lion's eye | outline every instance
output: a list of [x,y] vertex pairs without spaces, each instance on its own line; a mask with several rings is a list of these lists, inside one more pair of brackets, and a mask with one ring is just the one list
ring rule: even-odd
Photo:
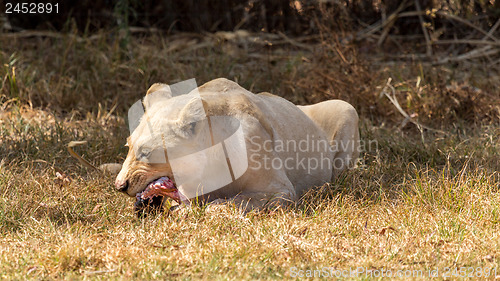
[[141,151],[140,155],[141,157],[145,157],[146,158],[150,156],[152,151],[151,148],[143,148],[139,151]]
[[195,133],[196,126],[196,122],[191,122],[188,126],[188,127],[193,134]]
[[192,122],[190,123],[189,123],[183,126],[184,131],[188,133],[190,135],[194,135],[195,133],[197,122]]

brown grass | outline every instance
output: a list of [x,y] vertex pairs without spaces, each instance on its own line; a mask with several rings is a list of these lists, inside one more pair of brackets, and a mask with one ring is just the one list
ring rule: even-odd
[[[356,47],[333,42],[315,46],[312,51],[289,45],[268,46],[195,35],[131,38],[127,49],[121,49],[111,34],[103,32],[92,39],[67,36],[63,38],[1,39],[0,59],[4,65],[0,70],[1,83],[0,148],[0,278],[8,279],[279,279],[293,275],[291,269],[345,269],[361,267],[370,269],[419,270],[439,269],[440,275],[447,268],[497,268],[499,264],[500,179],[499,146],[499,102],[495,90],[500,82],[486,71],[466,65],[433,67],[419,62],[381,62],[360,54]],[[163,214],[138,221],[132,213],[132,200],[113,191],[112,177],[85,170],[65,151],[70,140],[88,140],[88,147],[79,147],[79,152],[96,164],[124,160],[126,149],[123,144],[127,135],[125,116],[128,106],[138,100],[152,82],[175,82],[195,76],[199,84],[216,77],[228,77],[254,92],[270,91],[298,103],[316,102],[328,98],[343,98],[354,104],[361,116],[362,139],[378,141],[378,148],[365,151],[360,168],[345,173],[334,183],[315,188],[289,209],[271,213],[253,213],[243,216],[234,208],[223,208],[212,214],[199,207],[184,213]],[[445,132],[419,131],[411,123],[399,129],[403,118],[389,101],[379,94],[388,77],[392,77],[399,104],[419,122]],[[428,279],[424,275],[414,279]]]

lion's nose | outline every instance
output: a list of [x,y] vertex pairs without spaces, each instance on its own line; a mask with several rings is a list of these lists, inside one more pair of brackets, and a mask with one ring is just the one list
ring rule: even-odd
[[115,182],[115,186],[118,191],[122,192],[126,192],[129,186],[129,181],[127,180],[116,180]]

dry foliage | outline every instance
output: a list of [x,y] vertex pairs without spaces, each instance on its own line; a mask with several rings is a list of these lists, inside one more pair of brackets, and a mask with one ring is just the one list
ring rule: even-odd
[[[342,38],[328,33],[319,34],[322,44],[313,44],[310,37],[290,38],[283,34],[219,33],[209,35],[183,34],[167,37],[156,35],[132,37],[126,48],[121,47],[115,34],[103,32],[90,36],[37,34],[24,37],[0,34],[1,85],[0,92],[0,278],[5,279],[276,279],[291,276],[290,268],[308,269],[365,267],[370,269],[419,270],[471,267],[493,268],[499,265],[500,165],[498,158],[500,146],[498,79],[479,61],[433,66],[427,62],[397,61],[367,54],[362,47],[331,38]],[[333,97],[350,101],[360,112],[362,139],[376,141],[378,145],[365,151],[359,168],[345,173],[333,183],[315,188],[289,209],[268,213],[253,213],[243,216],[234,208],[222,208],[212,214],[197,206],[188,212],[166,213],[140,220],[133,217],[131,200],[113,190],[112,178],[82,168],[66,151],[66,144],[73,140],[87,140],[89,146],[76,148],[86,158],[97,164],[120,161],[125,157],[126,109],[142,96],[149,85],[160,81],[172,83],[196,76],[199,85],[216,77],[228,77],[254,92],[267,91],[283,96],[296,103],[312,103]],[[391,77],[394,94],[403,111],[416,122],[408,122],[382,92]],[[436,129],[419,131],[416,123]]]

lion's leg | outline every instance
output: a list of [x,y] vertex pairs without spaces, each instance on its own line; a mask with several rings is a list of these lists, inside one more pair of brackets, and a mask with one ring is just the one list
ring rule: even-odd
[[210,206],[220,205],[222,204],[229,205],[233,205],[238,208],[245,212],[248,212],[254,210],[259,211],[265,209],[273,209],[286,207],[289,204],[294,201],[292,196],[290,194],[286,193],[273,194],[265,192],[253,192],[251,193],[243,193],[236,196],[232,198],[226,199],[218,199],[210,203]]
[[358,127],[357,118],[354,118],[345,120],[345,124],[341,124],[340,129],[336,133],[331,141],[337,152],[335,153],[333,161],[333,178],[337,178],[337,177],[342,171],[346,169],[353,168],[358,160],[359,154],[359,132]]
[[273,209],[283,207],[296,200],[296,192],[294,187],[287,177],[284,171],[278,170],[273,171],[274,176],[268,175],[259,179],[252,179],[245,183],[250,184],[239,194],[231,198],[217,199],[211,202],[210,205],[214,206],[223,204],[236,206],[245,212],[253,210]]
[[298,106],[308,117],[316,123],[316,125],[324,131],[335,153],[333,160],[333,179],[337,177],[342,171],[348,168],[352,168],[355,164],[359,155],[359,143],[358,116],[354,107],[345,101],[337,100],[329,100],[317,104],[306,106]]

